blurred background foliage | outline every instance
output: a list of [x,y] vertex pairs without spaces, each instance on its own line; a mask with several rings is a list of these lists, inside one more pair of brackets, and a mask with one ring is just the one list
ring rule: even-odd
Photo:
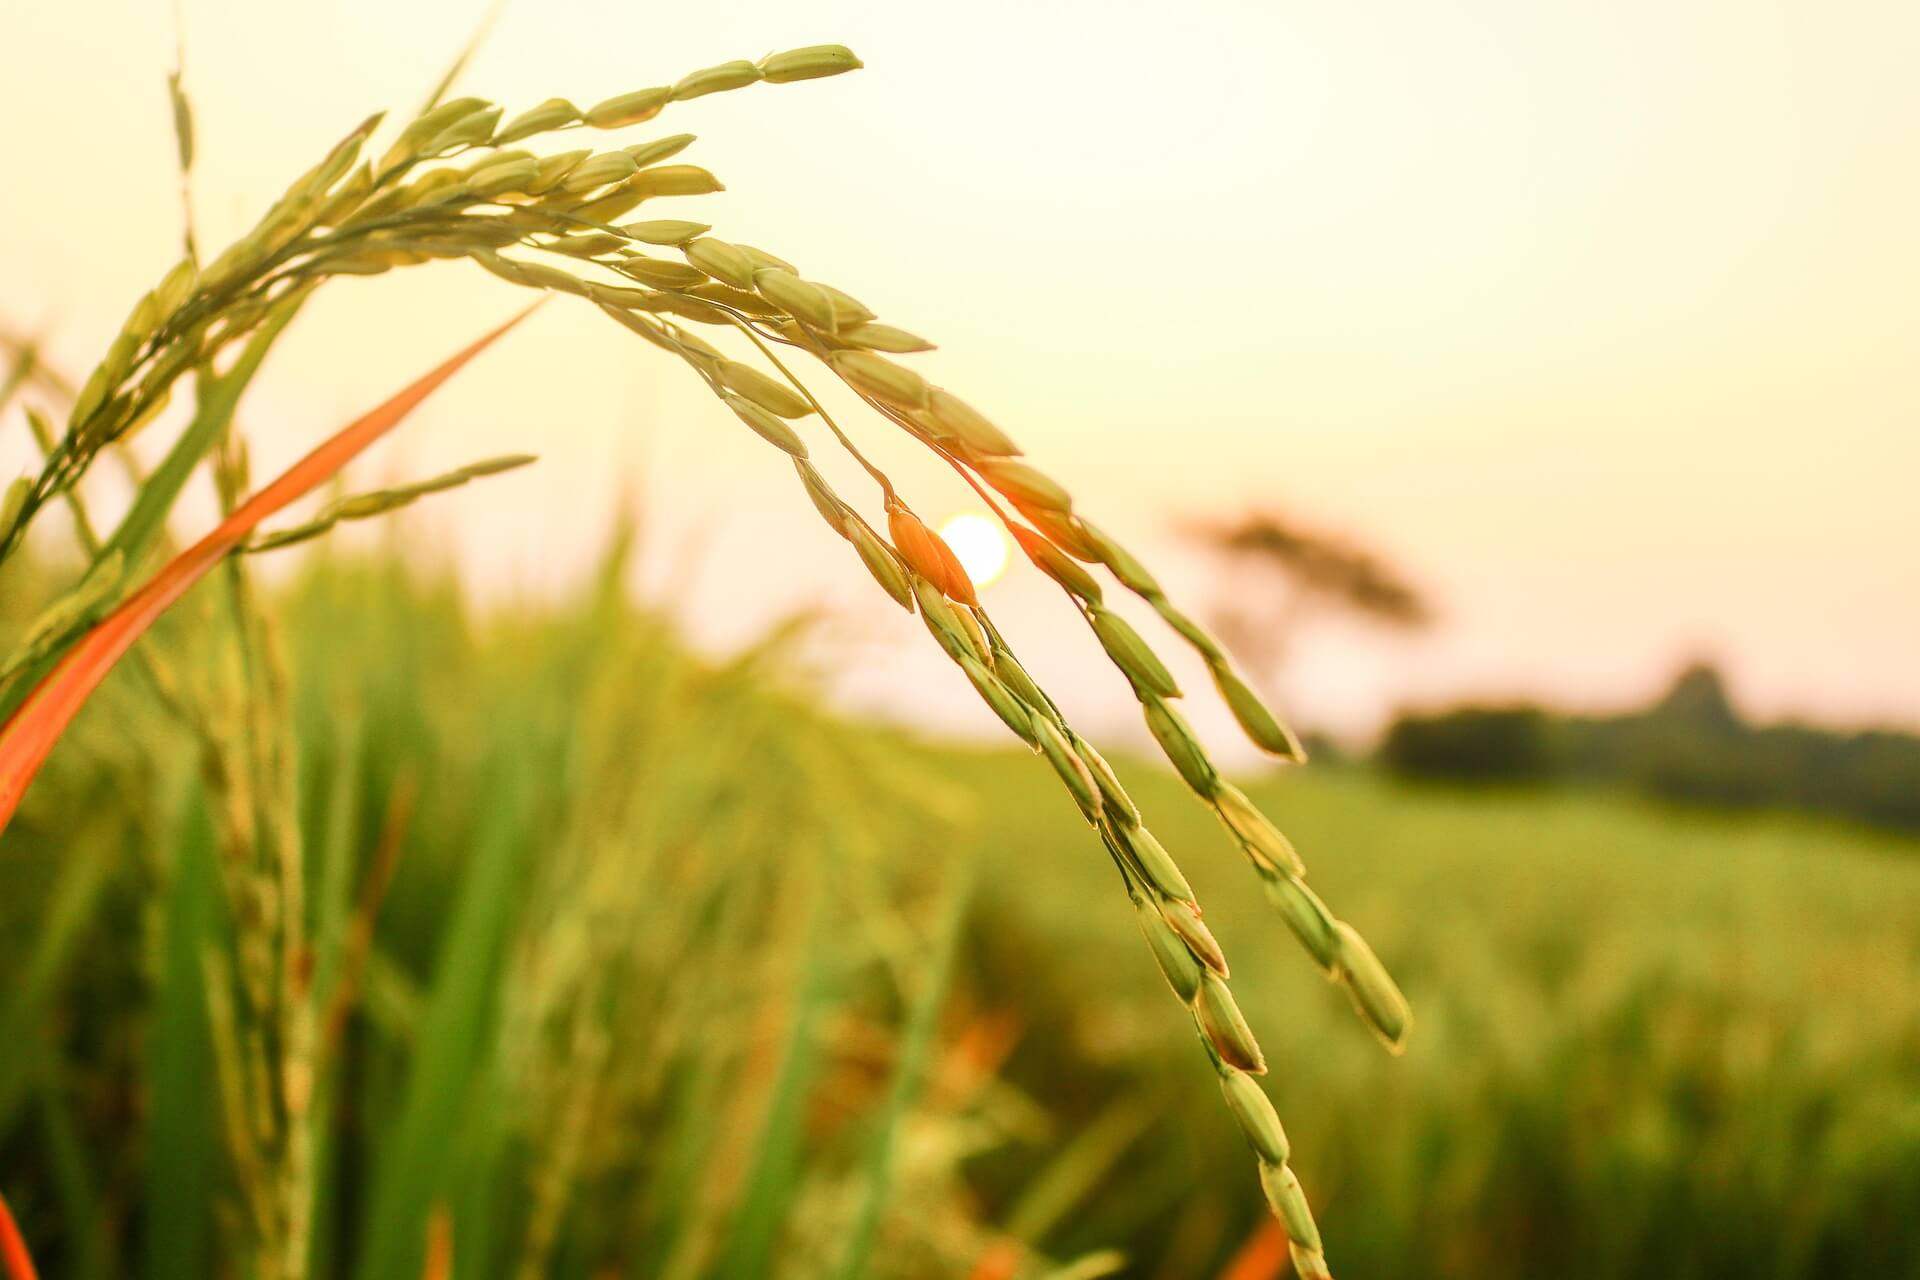
[[[316,1096],[316,1275],[945,1277],[1282,1275],[1257,1184],[1099,850],[1038,760],[934,743],[823,712],[790,626],[724,663],[695,658],[667,617],[624,596],[625,539],[577,600],[481,610],[397,537],[376,555],[322,550],[276,592],[295,682],[300,823],[308,845],[316,975],[330,998]],[[1590,769],[1591,787],[1459,789],[1353,763],[1246,779],[1405,984],[1420,1019],[1406,1057],[1386,1059],[1292,946],[1215,823],[1155,766],[1120,758],[1124,780],[1193,877],[1275,1069],[1269,1080],[1342,1275],[1377,1277],[1891,1277],[1920,1275],[1920,864],[1912,839],[1810,816],[1676,810],[1632,795],[1632,778]],[[0,1179],[49,1276],[219,1276],[249,1207],[248,1167],[230,1141],[233,1060],[204,960],[226,931],[198,751],[130,668],[115,675],[56,754],[0,848]],[[0,585],[0,626],[31,619],[46,584],[22,557]],[[1563,730],[1538,715],[1481,727],[1483,759]],[[193,656],[203,589],[150,642]],[[1637,720],[1622,760],[1668,738],[1670,708]],[[1402,729],[1384,750],[1394,770],[1434,777]],[[1569,776],[1580,750],[1558,745],[1535,779]]]

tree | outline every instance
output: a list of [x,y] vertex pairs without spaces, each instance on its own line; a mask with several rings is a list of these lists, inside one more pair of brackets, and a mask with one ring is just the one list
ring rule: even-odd
[[1423,593],[1382,556],[1345,535],[1307,527],[1271,509],[1253,511],[1233,522],[1194,522],[1190,533],[1230,562],[1235,589],[1231,598],[1214,609],[1216,627],[1248,664],[1273,677],[1284,664],[1297,629],[1316,616],[1343,612],[1392,629],[1413,630],[1429,625],[1433,612]]

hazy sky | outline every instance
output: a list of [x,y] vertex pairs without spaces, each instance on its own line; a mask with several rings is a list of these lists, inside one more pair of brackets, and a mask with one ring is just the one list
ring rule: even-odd
[[[1399,560],[1441,603],[1440,627],[1412,642],[1336,628],[1308,635],[1284,690],[1301,717],[1361,729],[1394,704],[1464,695],[1544,694],[1599,707],[1648,696],[1687,654],[1720,656],[1750,709],[1860,721],[1920,718],[1920,6],[1908,3],[1059,4],[657,4],[523,0],[509,8],[462,86],[517,109],[557,93],[583,104],[726,59],[837,39],[867,60],[858,76],[702,99],[621,140],[686,129],[730,191],[670,210],[784,255],[943,346],[919,366],[995,416],[1107,526],[1146,545],[1202,605],[1227,589],[1169,530],[1181,517],[1268,503],[1365,537]],[[360,474],[417,475],[511,448],[541,452],[539,467],[443,500],[418,523],[518,590],[570,582],[625,495],[647,511],[650,590],[678,592],[700,633],[725,643],[800,602],[828,603],[865,637],[848,694],[972,725],[986,714],[813,516],[785,467],[681,370],[583,307],[555,305],[440,396]],[[179,229],[163,78],[172,58],[172,19],[158,2],[0,3],[0,319],[45,330],[76,368],[175,257]],[[223,244],[367,110],[414,105],[475,22],[474,2],[187,2],[187,76],[202,122],[196,193],[204,240]],[[520,298],[470,266],[454,264],[330,287],[284,342],[248,411],[260,470],[284,461],[515,306]],[[1043,673],[1095,716],[1122,694],[1062,605],[1018,572],[988,600]],[[938,518],[971,504],[876,421],[866,430]],[[23,432],[7,423],[0,458],[13,467]]]

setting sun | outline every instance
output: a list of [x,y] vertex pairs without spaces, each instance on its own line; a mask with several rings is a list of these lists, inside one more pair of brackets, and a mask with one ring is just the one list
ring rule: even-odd
[[998,579],[1004,571],[1008,560],[1008,541],[999,524],[987,515],[975,512],[968,512],[953,516],[940,527],[939,533],[959,559],[976,587],[985,587]]

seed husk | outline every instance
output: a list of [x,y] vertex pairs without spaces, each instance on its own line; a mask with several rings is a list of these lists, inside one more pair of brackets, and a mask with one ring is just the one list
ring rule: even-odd
[[1179,713],[1158,697],[1149,696],[1142,701],[1147,725],[1166,757],[1190,788],[1204,797],[1210,797],[1218,782],[1217,775],[1190,727]]
[[992,651],[984,632],[970,607],[956,605],[953,611],[956,619],[967,635],[971,647],[982,664],[990,668],[993,662]]
[[1082,519],[1080,524],[1089,542],[1097,549],[1098,557],[1129,589],[1141,595],[1150,597],[1163,594],[1158,583],[1139,561],[1107,535],[1089,522]]
[[425,112],[408,125],[400,136],[402,140],[414,141],[435,136],[449,125],[475,111],[492,105],[489,101],[481,98],[469,96],[448,100]]
[[1176,862],[1150,830],[1136,823],[1131,828],[1116,823],[1115,836],[1130,854],[1149,883],[1163,895],[1179,901],[1193,902],[1196,895]]
[[835,327],[836,317],[832,302],[822,290],[785,269],[768,267],[754,271],[752,281],[753,287],[763,296],[789,314],[816,329],[830,331]]
[[1349,925],[1338,921],[1334,924],[1340,940],[1340,964],[1350,992],[1358,1009],[1390,1050],[1397,1053],[1403,1050],[1412,1019],[1411,1010],[1402,992],[1365,940]]
[[683,252],[691,264],[708,275],[742,290],[754,289],[754,267],[751,260],[734,245],[711,237],[703,237],[692,241],[683,247]]
[[977,595],[970,578],[943,540],[903,506],[894,503],[888,509],[889,533],[893,544],[913,571],[930,582],[944,595],[967,605],[978,604]]
[[717,281],[709,282],[688,287],[685,291],[689,296],[764,319],[770,319],[783,314],[769,302],[756,293],[751,293]]
[[1063,487],[1037,469],[1025,463],[1004,457],[982,457],[975,461],[975,469],[993,486],[1008,497],[1024,503],[1064,513],[1071,510],[1071,497]]
[[1202,968],[1186,945],[1169,927],[1157,908],[1144,900],[1135,899],[1136,916],[1156,961],[1168,984],[1179,999],[1190,1004],[1198,993],[1202,978]]
[[406,127],[392,145],[377,167],[383,173],[391,172],[405,165],[421,153],[422,144],[464,116],[490,105],[482,98],[466,97],[450,100],[423,114]]
[[1260,1173],[1268,1201],[1286,1229],[1292,1243],[1313,1253],[1319,1253],[1322,1247],[1321,1239],[1303,1191],[1292,1169],[1283,1163],[1263,1164]]
[[535,287],[552,289],[582,297],[588,296],[588,288],[585,282],[568,273],[542,263],[532,262],[514,262],[522,283]]
[[1033,710],[1030,715],[1033,734],[1041,752],[1053,767],[1084,812],[1097,813],[1099,805],[1098,789],[1090,773],[1057,727],[1043,714]]
[[621,150],[595,155],[574,167],[560,184],[562,190],[571,193],[584,193],[633,177],[639,170],[633,159]]
[[1258,746],[1273,755],[1297,763],[1305,763],[1306,754],[1297,737],[1275,717],[1248,685],[1224,662],[1210,664],[1215,684],[1247,737]]
[[812,412],[811,406],[793,390],[757,369],[736,361],[724,360],[717,375],[725,386],[780,417],[792,419],[806,416]]
[[1008,727],[1031,746],[1037,745],[1032,726],[1032,712],[986,667],[970,656],[959,659],[959,664],[983,700]]
[[728,91],[756,83],[763,78],[763,71],[751,62],[736,60],[690,73],[675,84],[671,93],[676,101],[686,101],[717,92]]
[[798,274],[798,269],[791,263],[771,253],[748,244],[736,245],[754,262],[756,269],[778,269]]
[[725,398],[727,404],[743,422],[763,438],[796,458],[807,458],[807,447],[795,431],[782,420],[753,401],[738,395],[728,394]]
[[848,512],[820,474],[809,462],[795,458],[795,467],[811,502],[828,525],[844,537],[853,538],[852,530],[856,528],[865,529],[864,525],[850,518]]
[[1180,696],[1180,691],[1170,672],[1134,628],[1121,616],[1094,602],[1087,607],[1091,625],[1102,646],[1135,686],[1163,698]]
[[770,55],[761,61],[760,69],[768,83],[786,83],[837,75],[860,68],[864,65],[852,51],[843,45],[827,44],[798,48]]
[[1310,955],[1330,977],[1338,976],[1339,942],[1335,921],[1329,909],[1303,881],[1285,877],[1267,880],[1267,895],[1289,927]]
[[1108,812],[1118,823],[1130,828],[1138,828],[1141,821],[1140,812],[1108,763],[1092,744],[1069,730],[1069,741],[1088,768],[1101,792]]
[[968,606],[978,606],[977,592],[970,577],[955,554],[943,539],[929,531],[934,550],[944,569],[943,588],[948,596],[960,604]]
[[839,334],[841,340],[858,348],[900,354],[907,354],[935,350],[935,344],[919,336],[893,326],[877,322],[869,322],[854,326]]
[[424,155],[438,155],[459,147],[486,143],[492,136],[502,114],[498,106],[490,106],[467,114],[432,138],[422,149]]
[[626,215],[649,197],[644,193],[624,188],[617,188],[606,195],[587,203],[576,206],[572,211],[576,219],[592,224],[607,225]]
[[555,97],[527,110],[508,121],[499,131],[495,139],[497,144],[503,145],[574,123],[581,119],[581,112],[569,100]]
[[[694,334],[681,330],[673,335],[679,345],[696,356],[715,371],[728,361],[723,354]],[[663,304],[676,304],[686,301],[669,294],[662,297]],[[673,305],[663,305],[663,309],[677,313]]]
[[1295,1242],[1289,1242],[1289,1256],[1294,1268],[1301,1280],[1333,1280],[1323,1253],[1317,1249],[1309,1249]]
[[1222,819],[1241,841],[1246,851],[1269,874],[1279,872],[1296,878],[1305,877],[1305,865],[1292,844],[1238,788],[1227,782],[1218,781],[1212,797]]
[[680,152],[696,140],[696,135],[683,133],[628,146],[622,149],[643,169],[656,164]]
[[362,164],[347,181],[337,188],[313,216],[314,227],[336,227],[361,208],[372,188],[372,174],[370,165]]
[[528,150],[517,148],[504,147],[482,151],[461,171],[470,178],[477,173],[496,165],[525,161],[537,162],[537,158]]
[[581,235],[565,237],[542,245],[542,249],[581,258],[595,258],[620,248],[626,243],[625,238],[611,233],[590,233]]
[[1179,634],[1212,665],[1225,663],[1225,654],[1213,637],[1199,624],[1171,604],[1163,594],[1150,597],[1150,602],[1166,623]]
[[696,165],[664,165],[642,170],[627,181],[627,191],[644,197],[669,196],[691,196],[715,193],[725,190],[724,185],[709,171]]
[[669,353],[678,354],[676,346],[656,324],[635,313],[626,306],[617,303],[602,301],[598,295],[609,292],[634,292],[614,289],[594,284],[589,286],[589,297],[595,300],[605,314],[626,328]]
[[[914,593],[895,555],[860,521],[844,521],[844,530],[863,562],[880,586],[904,609],[910,613],[914,612]],[[829,511],[816,496],[816,504],[825,516]]]
[[858,350],[834,352],[829,357],[829,362],[837,373],[851,385],[885,404],[908,410],[928,408],[929,388],[925,380],[913,371],[873,353]]
[[484,199],[511,192],[526,192],[539,177],[539,166],[536,161],[528,159],[490,165],[477,171],[468,180],[467,185],[475,196]]
[[192,295],[199,273],[192,259],[182,259],[164,276],[154,292],[163,318],[171,316]]
[[940,434],[957,440],[975,454],[994,456],[1017,456],[1022,452],[1006,434],[971,406],[943,388],[935,387],[930,390],[927,408],[929,416]]
[[542,194],[558,186],[572,171],[593,154],[590,150],[580,149],[549,156],[539,161],[537,178],[527,188],[529,194]]
[[963,658],[971,658],[984,664],[989,656],[975,646],[974,633],[961,622],[959,609],[945,597],[938,585],[915,572],[912,576],[912,587],[920,605],[923,621],[943,649],[956,662]]
[[674,98],[674,90],[668,87],[655,87],[639,90],[607,99],[588,109],[584,114],[585,123],[595,128],[612,129],[646,121],[659,113]]
[[1043,693],[1015,657],[1002,647],[993,650],[994,669],[1001,680],[1024,702],[1036,709],[1045,709],[1048,705],[1048,701]]
[[1229,1065],[1254,1074],[1264,1074],[1266,1069],[1262,1053],[1225,982],[1214,973],[1204,973],[1194,1004],[1195,1017],[1200,1029],[1221,1059]]
[[1080,565],[1040,535],[1020,525],[1009,526],[1013,536],[1031,562],[1069,592],[1092,604],[1099,604],[1104,596],[1099,583]]
[[826,294],[833,303],[838,322],[844,326],[855,326],[874,320],[877,314],[854,297],[833,286],[814,282],[816,287]]
[[[660,294],[656,310],[700,323],[721,326],[730,326],[730,321],[726,313],[695,298],[682,296],[675,293]],[[691,340],[692,335],[683,334],[683,339]],[[718,354],[714,353],[712,358],[719,359]]]
[[1161,911],[1168,924],[1189,948],[1203,966],[1223,980],[1230,976],[1224,952],[1200,916],[1197,906],[1189,901],[1171,899],[1161,903]]
[[1226,1103],[1256,1154],[1266,1163],[1284,1166],[1290,1154],[1290,1147],[1284,1130],[1269,1098],[1254,1078],[1243,1071],[1229,1070],[1221,1073],[1220,1084]]
[[690,264],[642,256],[633,256],[614,264],[614,269],[642,283],[658,289],[682,289],[707,281],[708,276]]
[[1093,546],[1085,537],[1078,518],[1070,513],[1063,513],[1015,500],[1014,505],[1038,530],[1063,551],[1084,563],[1099,563],[1098,557]]
[[623,225],[619,229],[633,239],[650,244],[664,246],[678,246],[706,233],[712,228],[707,224],[683,220],[663,219],[631,222]]
[[157,296],[152,290],[141,296],[124,323],[122,333],[138,342],[143,341],[153,333],[160,319]]

